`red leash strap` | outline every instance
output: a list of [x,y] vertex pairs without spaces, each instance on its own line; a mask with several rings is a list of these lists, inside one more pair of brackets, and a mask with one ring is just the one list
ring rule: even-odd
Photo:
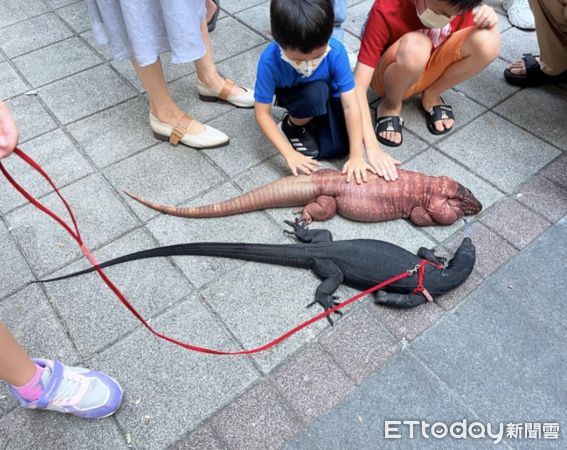
[[418,280],[417,287],[413,290],[412,294],[417,294],[421,293],[429,302],[433,302],[434,300],[432,296],[424,286],[424,280],[425,266],[429,264],[433,265],[435,268],[440,269],[443,267],[440,265],[424,259],[423,258],[415,268],[418,274]]
[[[17,183],[0,162],[0,170],[6,178],[28,201],[57,222],[70,234],[80,247],[83,253],[95,268],[97,273],[122,303],[151,333],[159,338],[189,350],[203,353],[219,355],[241,355],[257,353],[268,349],[278,344],[303,329],[371,293],[377,291],[390,284],[412,275],[412,271],[403,272],[325,311],[320,313],[264,345],[249,350],[233,351],[224,351],[207,348],[183,342],[154,330],[122,293],[116,285],[109,279],[92,254],[90,250],[81,238],[76,220],[70,207],[46,172],[30,157],[21,150],[17,149],[13,152],[40,174],[52,187],[65,206],[73,223],[73,229],[62,219],[25,190],[22,186]],[[416,292],[426,292],[423,286],[423,275],[425,264],[422,260],[416,269],[419,277],[418,285]]]

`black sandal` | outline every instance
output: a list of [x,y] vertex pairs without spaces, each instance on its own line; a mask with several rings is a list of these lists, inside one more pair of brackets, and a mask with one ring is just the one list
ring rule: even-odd
[[520,75],[512,73],[508,67],[504,71],[504,76],[507,82],[513,85],[524,87],[534,87],[549,84],[553,84],[567,82],[567,71],[555,76],[549,75],[542,71],[539,63],[535,57],[540,55],[534,55],[530,53],[523,53],[522,60],[524,61],[525,73]]
[[216,28],[216,24],[218,16],[220,12],[220,0],[211,0],[216,4],[217,8],[217,9],[214,14],[210,21],[209,21],[207,25],[208,27],[208,32],[211,33]]
[[[399,147],[403,142],[403,136],[402,132],[404,124],[404,120],[399,116],[381,116],[376,119],[375,129],[375,133],[377,138],[379,142],[387,146],[392,147]],[[385,138],[379,135],[379,133],[388,131],[396,132],[401,134],[401,139],[400,143],[396,143]]]
[[432,107],[431,111],[428,111],[422,106],[424,113],[427,127],[430,132],[435,135],[442,135],[447,133],[453,129],[453,127],[440,131],[435,128],[435,122],[442,120],[452,119],[455,120],[455,117],[453,111],[452,106],[445,104],[437,105]]

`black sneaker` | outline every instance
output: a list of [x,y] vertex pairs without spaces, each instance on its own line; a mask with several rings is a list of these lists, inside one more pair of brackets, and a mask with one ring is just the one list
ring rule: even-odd
[[318,145],[311,128],[308,123],[306,126],[298,126],[291,123],[289,114],[285,114],[279,126],[281,130],[287,138],[295,150],[304,155],[311,158],[317,158],[319,154],[319,150]]

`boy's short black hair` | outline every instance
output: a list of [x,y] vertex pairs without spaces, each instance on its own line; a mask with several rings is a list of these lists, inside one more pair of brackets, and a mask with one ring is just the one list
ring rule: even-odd
[[462,13],[470,11],[481,4],[483,0],[445,0],[447,3],[457,8]]
[[334,25],[334,13],[332,0],[272,0],[270,7],[271,32],[275,41],[284,49],[296,50],[306,54],[327,44],[331,36]]

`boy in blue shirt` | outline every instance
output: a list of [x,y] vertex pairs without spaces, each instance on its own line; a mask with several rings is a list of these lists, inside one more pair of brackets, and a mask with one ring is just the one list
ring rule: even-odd
[[[259,60],[255,90],[255,109],[257,122],[264,133],[285,158],[293,174],[303,173],[310,174],[319,164],[316,159],[340,158],[349,154],[349,158],[343,169],[349,182],[354,174],[356,182],[366,181],[367,170],[389,179],[397,179],[395,166],[398,162],[382,151],[367,156],[368,164],[364,158],[364,151],[360,109],[354,89],[354,81],[344,46],[331,36],[334,24],[333,4],[331,0],[272,0],[270,9],[271,29],[274,40],[264,51]],[[287,109],[279,128],[272,117],[271,108],[275,95],[276,105]]]

